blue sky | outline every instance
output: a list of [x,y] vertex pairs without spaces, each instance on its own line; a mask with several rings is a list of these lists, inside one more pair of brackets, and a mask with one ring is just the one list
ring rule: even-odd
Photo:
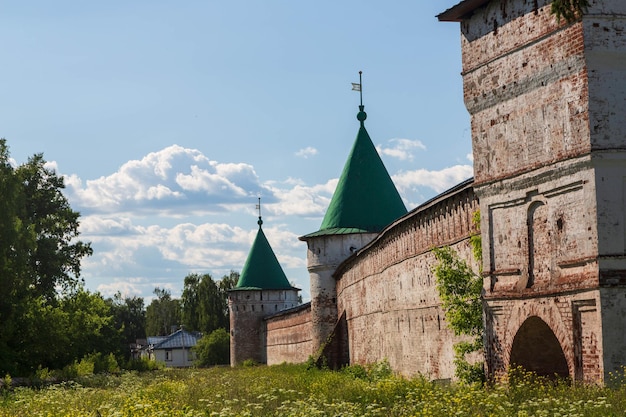
[[256,232],[256,198],[262,197],[264,230],[290,280],[309,298],[305,244],[296,237],[317,230],[357,132],[358,93],[351,91],[351,82],[358,82],[358,71],[363,70],[363,93],[367,128],[409,210],[472,174],[469,117],[463,103],[459,25],[438,22],[435,16],[458,2],[380,1],[183,1],[81,2],[59,1],[0,2],[0,35],[3,60],[0,71],[0,137],[6,138],[15,163],[22,163],[33,153],[41,153],[66,181],[66,192],[73,208],[81,212],[81,240],[91,241],[95,254],[82,263],[86,288],[111,296],[115,291],[150,298],[156,285],[180,296],[184,276],[192,272],[211,273],[217,279],[232,269],[240,271]]

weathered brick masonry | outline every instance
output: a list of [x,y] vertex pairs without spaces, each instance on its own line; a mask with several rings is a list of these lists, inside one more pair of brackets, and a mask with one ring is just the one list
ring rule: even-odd
[[311,303],[307,303],[265,318],[265,329],[266,333],[265,346],[267,353],[267,365],[277,364],[285,362],[290,363],[301,363],[306,361],[312,353]]
[[436,261],[431,251],[434,246],[451,245],[463,260],[473,263],[469,241],[473,229],[472,216],[479,206],[469,181],[417,208],[385,229],[377,238],[343,263],[335,274],[337,281],[338,312],[346,315],[349,346],[350,363],[370,363],[387,359],[393,369],[407,376],[421,374],[433,379],[448,379],[454,376],[453,355],[453,344],[461,340],[448,329],[437,293],[435,279],[432,271]]
[[626,363],[625,314],[625,214],[624,205],[626,177],[626,3],[621,0],[594,0],[579,22],[558,22],[550,12],[551,1],[504,0],[500,1],[467,0],[440,15],[441,20],[461,21],[463,57],[464,99],[471,115],[476,193],[480,199],[487,334],[486,354],[489,373],[497,375],[514,363],[542,373],[568,375],[587,381],[603,380],[609,372]]

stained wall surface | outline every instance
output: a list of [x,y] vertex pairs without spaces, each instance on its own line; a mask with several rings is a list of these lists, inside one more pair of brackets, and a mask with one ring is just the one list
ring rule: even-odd
[[388,360],[393,370],[408,376],[421,374],[433,379],[451,379],[454,374],[453,355],[453,344],[460,341],[447,327],[444,313],[441,308],[432,271],[436,261],[431,251],[433,246],[450,245],[461,257],[476,268],[472,259],[469,237],[473,230],[472,216],[479,206],[469,182],[465,185],[420,207],[387,228],[379,237],[340,266],[336,274],[338,313],[346,315],[350,363],[364,364]]
[[267,364],[270,365],[284,363],[304,363],[312,354],[311,308],[311,303],[307,303],[278,314],[264,318],[266,331],[265,342],[265,347],[267,354]]
[[592,382],[603,379],[625,359],[623,337],[613,335],[609,328],[624,328],[624,309],[620,300],[626,280],[625,234],[626,122],[626,46],[626,3],[619,0],[594,1],[581,20],[573,23],[559,22],[550,12],[551,0],[489,2],[473,11],[462,23],[464,98],[471,115],[476,193],[480,199],[487,332],[486,356],[490,374],[502,373],[514,360],[537,366],[532,359],[519,354],[526,340],[541,334],[556,341],[554,355],[565,362],[569,376]]

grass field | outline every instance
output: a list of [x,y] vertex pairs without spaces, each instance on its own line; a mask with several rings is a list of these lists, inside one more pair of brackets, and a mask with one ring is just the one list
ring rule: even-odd
[[540,382],[527,375],[518,376],[508,384],[497,384],[487,388],[477,385],[438,384],[419,378],[409,380],[392,375],[385,364],[380,364],[367,370],[355,365],[337,373],[326,370],[308,369],[303,365],[257,366],[253,367],[171,370],[115,375],[95,375],[81,378],[77,381],[53,385],[37,389],[20,387],[3,391],[0,406],[0,416],[118,416],[122,417],[175,416],[401,416],[626,416],[626,384],[608,388],[593,386],[572,386],[565,383]]

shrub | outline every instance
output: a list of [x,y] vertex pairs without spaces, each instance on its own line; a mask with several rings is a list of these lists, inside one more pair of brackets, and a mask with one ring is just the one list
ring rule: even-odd
[[148,371],[153,371],[165,368],[164,364],[148,358],[147,357],[143,357],[138,359],[131,359],[127,361],[124,367],[127,370],[137,371],[141,372]]
[[230,337],[228,333],[225,329],[221,328],[214,331],[207,336],[201,338],[193,349],[196,353],[197,356],[196,365],[201,366],[208,366],[229,364],[230,360]]

